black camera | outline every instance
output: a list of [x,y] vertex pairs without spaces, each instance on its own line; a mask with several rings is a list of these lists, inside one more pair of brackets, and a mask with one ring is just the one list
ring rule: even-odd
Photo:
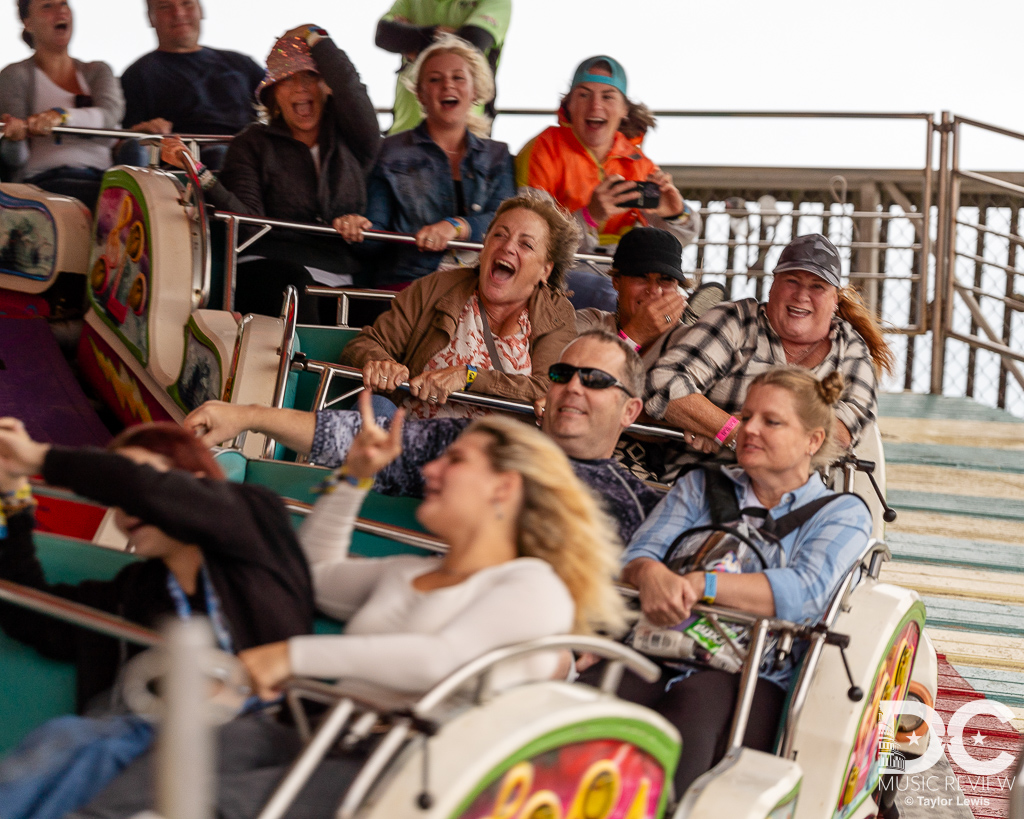
[[658,207],[660,200],[660,189],[657,183],[646,181],[636,182],[636,190],[639,195],[636,199],[620,203],[620,207],[628,208],[647,209],[654,209]]

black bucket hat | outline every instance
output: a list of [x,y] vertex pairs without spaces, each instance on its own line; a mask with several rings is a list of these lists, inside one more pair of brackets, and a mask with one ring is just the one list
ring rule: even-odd
[[651,227],[637,227],[625,234],[620,240],[613,259],[613,267],[616,272],[629,276],[646,276],[649,272],[668,275],[682,282],[686,282],[686,277],[681,268],[682,246],[676,237],[667,231]]
[[820,234],[808,234],[795,239],[784,248],[774,269],[774,274],[792,271],[806,271],[818,276],[833,286],[840,287],[841,262],[837,249],[827,238]]

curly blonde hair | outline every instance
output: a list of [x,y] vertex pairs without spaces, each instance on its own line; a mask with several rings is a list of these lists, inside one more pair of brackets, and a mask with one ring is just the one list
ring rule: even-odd
[[836,415],[834,405],[841,399],[845,386],[842,374],[835,370],[820,380],[806,368],[789,365],[773,368],[759,375],[752,381],[750,388],[757,386],[776,386],[786,390],[793,396],[795,409],[803,427],[808,433],[819,428],[824,430],[825,436],[822,444],[812,457],[811,470],[833,463],[843,453],[835,438]]
[[577,222],[566,209],[559,205],[548,192],[539,189],[522,187],[516,195],[505,200],[500,204],[487,230],[488,235],[498,218],[506,212],[515,209],[524,209],[534,212],[546,222],[549,232],[547,247],[547,258],[554,266],[547,284],[554,289],[562,289],[565,279],[575,263],[575,253],[582,240],[582,230]]
[[[417,58],[403,73],[401,79],[402,84],[418,98],[420,75],[425,64],[434,57],[440,54],[453,54],[465,60],[472,78],[474,93],[474,105],[486,104],[495,98],[495,87],[493,74],[485,56],[473,45],[467,41],[452,34],[444,34],[420,53]],[[490,118],[471,111],[467,118],[467,128],[477,136],[485,138],[490,134]]]
[[519,555],[539,558],[549,563],[567,587],[575,603],[574,632],[590,635],[598,630],[616,635],[624,630],[624,605],[612,582],[618,571],[618,558],[621,548],[612,521],[602,510],[593,494],[576,476],[564,452],[549,438],[528,425],[509,417],[487,416],[473,422],[463,434],[480,433],[491,439],[485,450],[493,469],[499,472],[517,471],[523,478],[523,499],[517,521],[517,550]]

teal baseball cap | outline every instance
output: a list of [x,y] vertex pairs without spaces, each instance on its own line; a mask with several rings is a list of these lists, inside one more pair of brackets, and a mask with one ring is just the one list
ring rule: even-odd
[[[627,95],[627,82],[625,70],[617,60],[605,55],[599,55],[584,60],[576,69],[572,82],[571,89],[584,82],[591,82],[611,85],[617,89],[625,96]],[[612,76],[607,76],[603,74],[594,74],[590,71],[600,63],[608,64]]]

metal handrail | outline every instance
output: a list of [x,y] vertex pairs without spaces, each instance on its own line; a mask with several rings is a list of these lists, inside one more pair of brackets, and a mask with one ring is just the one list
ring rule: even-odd
[[6,580],[0,580],[0,600],[115,638],[146,647],[161,645],[164,640],[159,633],[121,617],[36,589]]
[[[271,406],[278,409],[283,408],[287,389],[287,385],[295,346],[298,302],[298,293],[294,286],[288,285],[286,289],[280,317],[283,323],[282,341],[279,352],[278,369]],[[267,435],[264,445],[264,457],[272,459],[276,446],[276,441]]]
[[[935,114],[929,112],[871,112],[813,111],[787,111],[777,112],[758,110],[725,111],[721,110],[691,110],[667,109],[653,111],[654,116],[663,117],[736,118],[786,118],[857,119],[931,120]],[[558,113],[556,109],[507,108],[509,109],[497,109],[496,114],[511,116],[554,116]],[[391,108],[376,108],[376,114],[392,114]]]
[[[168,138],[176,137],[182,140],[204,144],[213,144],[227,143],[233,141],[233,136],[227,135],[222,136],[189,134],[153,134],[121,129],[114,129],[92,128],[62,125],[51,128],[51,134],[84,137],[97,137],[121,139],[133,139],[141,141],[158,141]],[[4,125],[0,122],[0,139],[4,134]]]
[[[488,395],[457,391],[448,396],[448,400],[498,410],[533,415],[534,409],[532,404]],[[363,376],[362,371],[357,368],[318,360],[307,359],[293,363],[293,369],[323,375],[337,376],[351,380],[362,381]],[[625,431],[640,434],[685,441],[685,432],[661,426],[633,423]],[[394,385],[395,389],[409,390],[408,382]],[[314,411],[323,409],[319,401]],[[321,390],[325,395],[327,391]]]
[[198,288],[194,281],[192,309],[204,308],[208,304],[211,287],[212,268],[210,254],[210,231],[205,201],[199,176],[198,168],[194,159],[189,151],[182,151],[181,156],[191,191],[191,203],[196,209],[194,222],[199,241],[199,277]]
[[[819,663],[827,635],[819,629],[811,632],[808,637],[810,644],[792,692],[790,704],[780,738],[778,755],[787,759],[791,758],[796,726],[802,714],[810,688],[810,684]],[[880,569],[881,563],[891,553],[882,541],[870,538],[850,570],[836,589],[820,622],[826,629],[830,629],[846,606],[850,594],[858,581],[867,560],[869,574],[873,571]],[[882,555],[877,561],[875,555]]]

